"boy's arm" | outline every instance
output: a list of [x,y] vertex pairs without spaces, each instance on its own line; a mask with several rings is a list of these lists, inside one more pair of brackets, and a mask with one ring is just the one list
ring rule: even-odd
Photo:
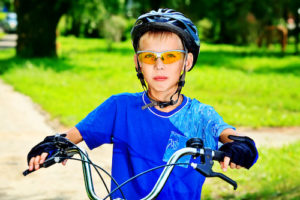
[[83,139],[79,131],[76,127],[71,128],[69,131],[67,131],[66,135],[67,133],[66,138],[67,138],[72,142],[76,144],[77,144],[83,140]]
[[241,136],[241,135],[237,133],[234,129],[229,128],[224,130],[223,130],[219,137],[219,141],[223,143],[224,144],[228,142],[232,142],[233,141],[228,138],[229,135],[234,135]]
[[[39,168],[39,165],[43,163],[44,162],[48,155],[49,154],[45,152],[40,155],[35,157],[32,157],[29,162],[29,171],[36,170],[40,169]],[[76,144],[77,144],[83,140],[81,135],[79,131],[76,127],[74,127],[72,128],[66,132],[66,138],[67,138],[72,142]],[[66,159],[63,163],[65,165],[66,163]]]

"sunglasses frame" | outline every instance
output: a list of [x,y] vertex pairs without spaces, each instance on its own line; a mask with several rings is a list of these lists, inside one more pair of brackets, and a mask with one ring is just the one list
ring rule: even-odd
[[138,57],[140,53],[151,53],[155,54],[156,58],[155,63],[157,59],[162,57],[161,56],[161,55],[167,52],[175,52],[173,51],[178,52],[180,52],[185,54],[186,57],[187,51],[183,50],[179,50],[177,49],[175,50],[170,50],[159,52],[145,50],[143,51],[137,51],[137,55]]

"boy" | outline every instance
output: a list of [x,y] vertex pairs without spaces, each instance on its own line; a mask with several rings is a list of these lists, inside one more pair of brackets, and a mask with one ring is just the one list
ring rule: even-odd
[[[181,94],[181,90],[184,85],[186,71],[190,71],[196,63],[200,46],[197,30],[193,23],[182,14],[170,9],[160,9],[156,11],[152,11],[139,17],[134,26],[131,33],[133,45],[135,51],[134,60],[138,76],[145,91],[141,93],[130,94],[126,93],[112,96],[93,111],[73,128],[67,132],[67,138],[73,142],[78,143],[84,140],[89,148],[93,149],[105,143],[114,143],[113,152],[112,174],[119,184],[141,172],[154,167],[165,164],[171,153],[186,146],[176,145],[171,141],[176,141],[180,144],[184,144],[189,138],[196,137],[203,139],[205,147],[217,149],[218,141],[225,143],[221,148],[227,155],[221,163],[221,167],[225,172],[228,166],[238,169],[242,167],[250,168],[257,158],[257,152],[253,141],[248,138],[250,142],[231,141],[227,135],[237,135],[233,126],[227,125],[212,107],[201,103],[195,99],[191,99]],[[175,167],[165,186],[159,195],[157,199],[200,199],[202,186],[205,178],[197,172],[191,168]],[[138,178],[126,185],[122,189],[127,199],[140,199],[149,193],[160,175],[161,169]],[[48,153],[29,155],[29,170],[38,169],[40,163],[43,163]],[[119,192],[115,192],[113,198],[122,197]],[[112,189],[117,187],[112,183]]]

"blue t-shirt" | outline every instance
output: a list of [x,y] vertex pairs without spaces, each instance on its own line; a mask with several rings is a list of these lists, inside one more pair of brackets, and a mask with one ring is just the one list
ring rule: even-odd
[[[205,146],[213,149],[217,149],[219,136],[224,129],[233,128],[224,122],[222,118],[213,108],[198,101],[184,96],[183,101],[180,106],[168,113],[160,111],[153,107],[142,110],[142,106],[151,102],[144,92],[135,94],[126,93],[112,96],[90,113],[80,122],[76,126],[89,148],[93,149],[105,143],[113,143],[112,175],[117,181],[120,184],[137,174],[154,167],[165,164],[172,153],[177,150],[185,147],[185,143],[189,138],[196,137],[202,138]],[[175,166],[174,169],[157,199],[200,199],[201,195],[201,189],[205,179],[203,176],[190,167]],[[146,174],[134,180],[122,187],[122,190],[126,198],[130,200],[140,199],[144,197],[151,191],[163,169],[162,168]],[[113,198],[122,197],[119,191],[115,191]],[[116,186],[113,182],[111,188],[113,190]],[[189,160],[182,158],[184,161],[189,162]]]

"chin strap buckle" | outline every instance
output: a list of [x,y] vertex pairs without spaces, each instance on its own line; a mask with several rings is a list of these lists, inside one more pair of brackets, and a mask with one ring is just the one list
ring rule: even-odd
[[164,108],[171,105],[175,105],[178,101],[179,97],[176,101],[172,100],[168,101],[170,102],[163,102],[152,100],[149,96],[149,98],[151,102],[152,103],[147,104],[142,107],[142,111],[143,110],[147,108],[150,108],[155,106],[159,106],[160,108]]

